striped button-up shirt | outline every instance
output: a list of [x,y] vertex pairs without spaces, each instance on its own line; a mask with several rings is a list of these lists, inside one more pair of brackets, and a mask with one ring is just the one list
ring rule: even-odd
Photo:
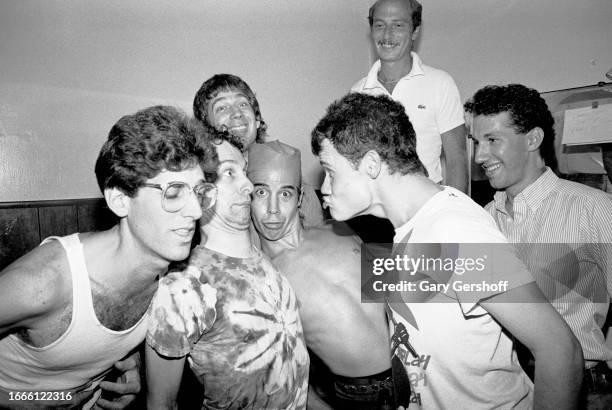
[[512,208],[513,216],[506,209],[507,194],[503,191],[496,192],[493,200],[486,207],[508,240],[516,244],[519,255],[528,267],[545,295],[564,318],[582,345],[587,367],[592,367],[594,361],[612,361],[612,349],[605,344],[605,337],[601,329],[605,321],[612,291],[612,196],[606,193],[587,186],[558,178],[548,167],[543,174],[514,198]]

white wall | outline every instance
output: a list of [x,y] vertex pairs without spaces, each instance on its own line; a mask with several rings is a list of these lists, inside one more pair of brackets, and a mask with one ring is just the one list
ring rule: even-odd
[[368,66],[369,50],[361,41],[369,0],[224,0],[149,0],[145,2],[121,0],[12,0],[0,2],[0,186],[0,201],[13,201],[95,197],[99,195],[93,171],[94,162],[110,128],[119,117],[156,103],[176,104],[190,113],[193,96],[203,81],[215,73],[227,72],[239,75],[255,89],[271,136],[301,147],[306,179],[318,182],[319,168],[309,149],[310,131],[331,101],[343,95]]
[[422,39],[419,44],[419,52],[426,63],[446,70],[455,78],[464,100],[469,98],[478,89],[487,84],[521,83],[537,89],[541,92],[588,85],[607,80],[604,75],[612,66],[612,0],[421,0],[424,8]]
[[[371,0],[146,0],[3,0],[0,6],[0,201],[14,201],[92,197],[99,196],[93,172],[93,163],[110,127],[119,117],[155,103],[175,103],[190,112],[193,96],[203,81],[214,73],[229,72],[242,76],[256,92],[271,135],[302,149],[305,179],[317,183],[320,170],[309,149],[309,132],[332,100],[343,95],[355,81],[364,75],[372,60],[365,17]],[[464,99],[486,83],[520,82],[543,91],[592,84],[605,79],[603,74],[612,67],[612,0],[424,0],[424,24],[418,51],[426,63],[446,70],[454,76]]]

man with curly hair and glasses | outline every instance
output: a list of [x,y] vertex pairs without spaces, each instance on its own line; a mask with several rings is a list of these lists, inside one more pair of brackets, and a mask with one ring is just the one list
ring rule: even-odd
[[132,351],[144,341],[147,328],[146,312],[158,286],[158,278],[166,273],[171,262],[187,259],[197,221],[213,199],[212,184],[206,183],[202,166],[214,166],[216,162],[214,150],[205,141],[203,126],[172,107],[156,106],[123,117],[112,127],[96,161],[95,172],[107,205],[118,218],[117,224],[107,231],[82,233],[45,239],[40,246],[8,266],[0,275],[0,407],[31,408],[65,406],[108,408],[126,408],[140,390],[139,353]]

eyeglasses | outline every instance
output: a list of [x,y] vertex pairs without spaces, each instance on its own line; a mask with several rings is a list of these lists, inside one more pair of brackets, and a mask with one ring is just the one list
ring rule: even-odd
[[162,208],[166,211],[171,213],[178,212],[186,206],[190,193],[194,193],[202,210],[207,210],[213,206],[217,197],[217,189],[214,184],[205,182],[192,187],[184,182],[177,181],[170,182],[164,186],[157,184],[143,183],[145,187],[155,188],[162,191],[161,202]]

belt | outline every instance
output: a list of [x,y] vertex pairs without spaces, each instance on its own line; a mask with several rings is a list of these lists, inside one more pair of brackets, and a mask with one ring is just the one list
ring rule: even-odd
[[386,371],[369,377],[361,377],[353,378],[334,375],[334,382],[337,391],[339,390],[351,393],[366,394],[373,393],[377,393],[383,390],[392,390],[393,382],[390,369]]

